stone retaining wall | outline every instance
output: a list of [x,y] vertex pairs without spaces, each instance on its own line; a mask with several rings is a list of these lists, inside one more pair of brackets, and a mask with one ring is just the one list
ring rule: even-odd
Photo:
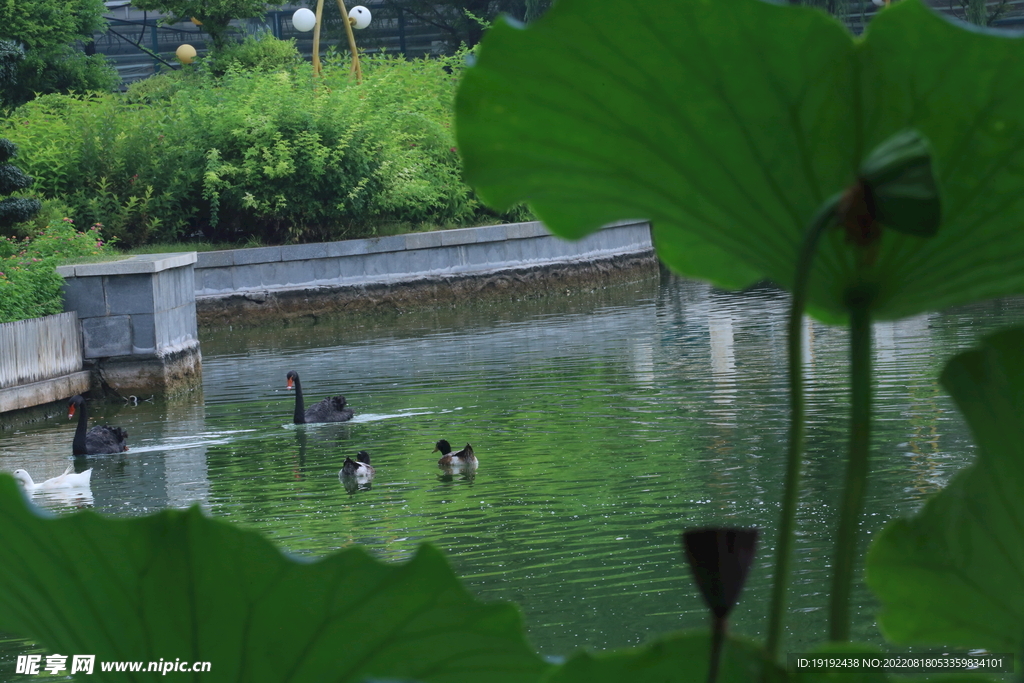
[[540,222],[500,225],[327,243],[199,253],[195,268],[197,306],[200,324],[258,324],[275,319],[322,315],[347,310],[371,310],[382,305],[396,307],[429,303],[456,303],[460,297],[505,291],[523,294],[531,290],[569,286],[623,276],[637,267],[655,266],[649,223],[641,221],[625,221],[608,226],[580,240],[570,241],[552,236]]

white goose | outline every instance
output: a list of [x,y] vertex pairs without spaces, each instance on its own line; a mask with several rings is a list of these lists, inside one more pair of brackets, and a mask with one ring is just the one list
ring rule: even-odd
[[27,491],[31,492],[41,490],[48,490],[78,488],[87,488],[90,484],[92,468],[80,473],[74,473],[74,464],[68,466],[64,473],[58,476],[36,484],[30,475],[23,469],[18,469],[13,472],[14,478],[22,484]]

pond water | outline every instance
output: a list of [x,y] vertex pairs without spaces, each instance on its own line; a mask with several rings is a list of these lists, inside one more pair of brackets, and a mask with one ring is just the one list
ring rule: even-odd
[[[127,427],[132,449],[122,457],[96,457],[89,499],[36,498],[41,505],[63,512],[84,505],[107,514],[128,517],[197,501],[215,517],[260,530],[288,552],[315,557],[359,543],[386,562],[405,560],[425,540],[441,546],[469,589],[482,600],[514,600],[522,609],[530,638],[543,655],[565,655],[580,647],[601,649],[638,644],[665,630],[704,626],[706,615],[681,559],[678,535],[685,528],[709,524],[754,525],[763,530],[759,556],[731,625],[736,633],[762,637],[784,468],[787,397],[785,379],[785,296],[772,288],[725,294],[700,283],[656,277],[638,283],[506,304],[476,304],[454,311],[340,318],[314,325],[207,332],[203,336],[203,390],[181,401],[91,404],[93,419]],[[876,326],[875,459],[863,531],[872,536],[890,519],[913,511],[973,457],[970,434],[935,380],[945,360],[984,334],[1024,319],[1024,300],[1003,300]],[[845,332],[808,322],[809,432],[787,650],[804,651],[825,634],[831,544],[843,471],[847,404]],[[68,463],[74,424],[61,417],[0,435],[0,470],[27,469],[37,480],[60,473]],[[300,372],[307,401],[342,392],[357,415],[349,424],[290,425],[294,398],[284,384],[288,370]],[[473,446],[481,463],[475,476],[442,476],[431,449],[439,438]],[[370,487],[349,492],[336,476],[345,457],[366,449],[378,473]],[[856,594],[855,639],[880,644],[871,595],[862,587]],[[25,644],[8,642],[3,659],[25,651]]]

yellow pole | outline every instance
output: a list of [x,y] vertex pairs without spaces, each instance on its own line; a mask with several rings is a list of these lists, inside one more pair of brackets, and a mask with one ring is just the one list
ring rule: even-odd
[[337,0],[347,35],[350,51],[352,55],[352,72],[356,75],[357,83],[361,83],[361,70],[352,25],[353,20],[349,18],[348,13],[343,0]]
[[314,70],[314,75],[321,75],[321,65],[319,57],[320,31],[322,22],[323,0],[318,0],[315,15],[315,23],[313,39],[313,52],[312,59]]

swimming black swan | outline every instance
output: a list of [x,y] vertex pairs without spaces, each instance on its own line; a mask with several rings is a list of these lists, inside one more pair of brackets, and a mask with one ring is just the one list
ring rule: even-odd
[[80,395],[76,395],[69,400],[68,419],[75,415],[76,409],[79,413],[78,423],[72,445],[73,455],[78,456],[120,453],[129,450],[126,440],[128,435],[127,431],[120,427],[96,426],[87,431],[87,412],[85,399]]
[[350,457],[347,457],[338,476],[344,478],[353,477],[360,481],[368,481],[373,478],[376,469],[370,465],[370,457],[367,451],[360,451],[357,455],[357,461],[353,461]]
[[315,405],[305,410],[299,375],[294,371],[288,371],[287,376],[287,388],[294,388],[296,393],[295,407],[293,421],[296,424],[334,422],[341,422],[350,420],[353,416],[353,411],[346,407],[346,399],[342,396],[336,396],[324,399]]
[[450,443],[443,439],[436,442],[434,452],[440,451],[442,455],[438,462],[439,466],[445,468],[464,468],[462,467],[475,468],[479,464],[471,445],[467,443],[464,449],[458,452],[452,453]]

